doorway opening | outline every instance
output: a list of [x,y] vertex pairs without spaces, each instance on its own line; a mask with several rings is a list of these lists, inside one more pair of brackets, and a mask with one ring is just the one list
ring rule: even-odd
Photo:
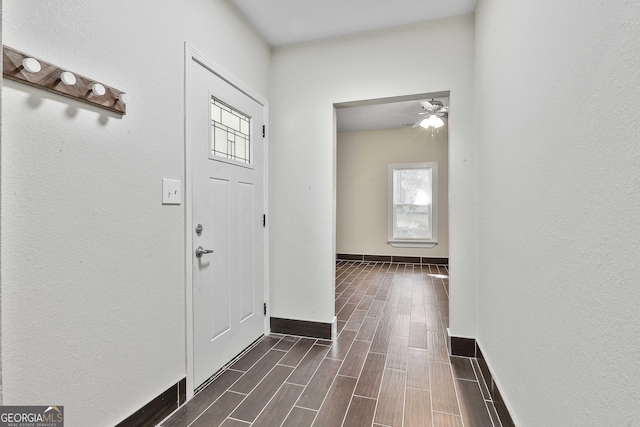
[[[336,121],[336,164],[335,168],[336,202],[336,226],[335,237],[336,259],[387,262],[406,262],[422,264],[448,264],[449,250],[449,217],[448,200],[449,140],[448,135],[449,91],[435,92],[334,104]],[[393,184],[388,165],[414,164],[418,163],[437,164],[437,202],[411,187],[411,182]],[[419,228],[420,219],[430,220],[437,216],[437,239],[429,244],[423,244],[411,238],[411,231],[403,244],[394,244],[391,229],[397,225],[408,229]],[[419,124],[435,112],[439,114],[443,122],[441,126],[425,128]],[[404,189],[403,198],[397,194],[400,188]]]

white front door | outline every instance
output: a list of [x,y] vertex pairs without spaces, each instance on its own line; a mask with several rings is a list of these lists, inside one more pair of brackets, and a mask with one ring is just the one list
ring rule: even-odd
[[264,333],[266,320],[263,313],[264,293],[264,235],[263,226],[264,184],[263,161],[263,105],[241,91],[207,67],[191,58],[192,63],[188,64],[186,117],[188,154],[191,165],[191,200],[193,331],[193,388],[200,385]]

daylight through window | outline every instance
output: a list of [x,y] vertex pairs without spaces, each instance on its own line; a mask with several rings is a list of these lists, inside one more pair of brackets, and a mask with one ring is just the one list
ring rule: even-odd
[[395,246],[431,246],[437,242],[437,163],[416,163],[394,164],[389,165],[389,233],[388,242]]

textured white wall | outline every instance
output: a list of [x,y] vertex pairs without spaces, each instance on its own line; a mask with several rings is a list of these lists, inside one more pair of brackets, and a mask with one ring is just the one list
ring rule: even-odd
[[[336,222],[337,232],[336,241],[337,253],[432,257],[448,257],[448,129],[444,127],[432,137],[432,132],[420,128],[392,129],[376,131],[350,132],[337,133],[337,203]],[[412,163],[415,162],[438,162],[438,244],[432,248],[396,248],[387,244],[388,234],[388,163]]]
[[183,100],[183,41],[189,42],[264,96],[268,95],[270,50],[225,2],[204,0],[91,2],[76,0],[50,2],[23,0],[4,4],[4,42],[8,45],[128,92],[131,97],[127,115],[120,119],[95,108],[5,80],[3,97],[2,160],[2,261],[3,367],[5,404],[64,404],[68,427],[114,425],[185,376],[184,229],[183,206],[161,206],[161,178],[184,179]]
[[333,118],[333,103],[450,90],[451,113],[449,134],[450,152],[450,242],[452,303],[451,326],[458,335],[475,336],[475,208],[474,35],[473,16],[469,15],[381,32],[323,42],[274,49],[272,60],[271,103],[271,162],[270,183],[271,239],[270,246],[271,268],[270,283],[272,316],[330,323],[334,316],[333,287],[335,251],[335,148]]
[[507,0],[479,1],[476,19],[477,39],[478,207],[479,280],[478,285],[478,331],[477,335],[518,426],[640,426],[640,263],[640,119],[638,109],[640,94],[640,2],[623,0],[603,7],[602,3],[577,1],[514,2]]
[[[3,403],[2,376],[2,319],[1,301],[2,289],[2,278],[0,274],[0,405],[4,404]],[[2,116],[1,112],[2,94],[2,83],[4,77],[0,76],[0,134],[2,129]],[[0,0],[0,45],[2,45],[2,0]],[[0,160],[1,158],[1,151],[2,139],[0,135]],[[0,192],[0,207],[2,196]],[[0,175],[2,167],[0,161]],[[0,65],[2,65],[2,59],[0,59]],[[0,267],[1,265],[1,256],[0,258]],[[0,236],[1,234],[1,228],[0,230]],[[0,240],[1,242],[1,235]],[[0,213],[1,216],[1,210]]]

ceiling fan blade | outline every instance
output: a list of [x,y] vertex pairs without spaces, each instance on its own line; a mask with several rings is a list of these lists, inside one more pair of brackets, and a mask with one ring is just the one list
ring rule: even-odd
[[421,117],[412,127],[413,128],[419,127],[421,122],[425,119]]
[[434,105],[430,103],[431,102],[424,100],[420,100],[422,101],[419,101],[422,106],[427,110],[433,109],[434,107]]
[[439,108],[441,109],[438,111],[443,112],[447,113],[449,109],[449,107],[447,106],[445,107]]
[[391,118],[405,116],[410,117],[414,117],[417,115],[422,115],[426,113],[422,112],[419,112],[421,113],[407,113],[395,114],[384,117],[387,118]]

